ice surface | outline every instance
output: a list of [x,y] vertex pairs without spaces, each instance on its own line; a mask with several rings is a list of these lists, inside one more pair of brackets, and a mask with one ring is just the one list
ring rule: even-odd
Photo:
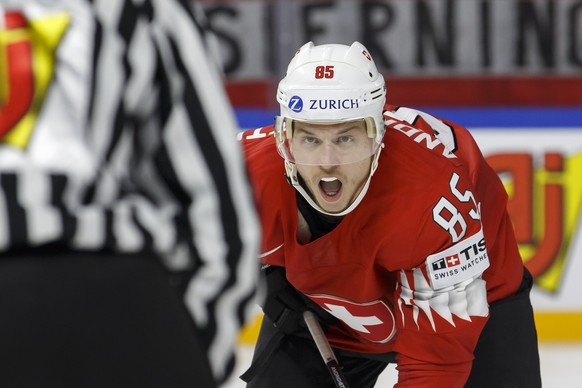
[[[544,388],[571,388],[582,387],[582,343],[554,343],[544,342],[540,344],[540,352],[542,376],[542,384]],[[242,388],[246,386],[238,377],[249,366],[252,356],[253,348],[249,346],[241,346],[238,350],[237,370],[231,379],[220,388]],[[381,375],[376,386],[384,388],[391,387],[396,383],[396,372],[392,364]]]

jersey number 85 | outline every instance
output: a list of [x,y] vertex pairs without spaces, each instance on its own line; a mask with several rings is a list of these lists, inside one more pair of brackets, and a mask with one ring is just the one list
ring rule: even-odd
[[[443,196],[439,200],[432,209],[433,219],[437,224],[450,234],[453,243],[460,241],[465,235],[467,228],[467,223],[461,213],[453,203]],[[450,179],[449,184],[450,191],[456,199],[462,203],[473,202],[474,208],[470,210],[468,216],[477,221],[481,219],[479,207],[471,191],[467,190],[461,193],[457,187],[460,178],[458,174],[453,173]]]

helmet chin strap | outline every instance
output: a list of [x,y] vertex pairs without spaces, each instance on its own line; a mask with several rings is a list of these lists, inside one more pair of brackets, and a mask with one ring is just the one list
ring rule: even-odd
[[297,171],[296,164],[285,160],[285,166],[286,172],[291,184],[305,199],[314,209],[321,213],[329,216],[338,217],[344,216],[354,210],[359,204],[367,192],[371,179],[377,168],[380,155],[382,148],[384,148],[384,144],[382,143],[374,155],[371,166],[369,175],[359,194],[351,204],[347,208],[340,212],[336,213],[330,213],[321,208],[301,185],[297,177]]

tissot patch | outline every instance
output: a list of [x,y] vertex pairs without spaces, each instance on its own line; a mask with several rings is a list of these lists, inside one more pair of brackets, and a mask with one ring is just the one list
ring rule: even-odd
[[441,252],[428,256],[426,260],[427,272],[429,276],[432,288],[436,290],[448,287],[478,275],[488,268],[490,264],[486,248],[482,229],[480,232],[460,242]]

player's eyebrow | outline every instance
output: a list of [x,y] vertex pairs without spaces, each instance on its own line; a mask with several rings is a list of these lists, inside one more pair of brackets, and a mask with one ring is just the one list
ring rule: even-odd
[[[305,133],[305,134],[314,136],[316,135],[315,131],[319,130],[321,127],[321,125],[313,125],[308,127],[302,126],[298,126],[295,130],[295,134],[300,133]],[[358,125],[353,125],[346,128],[341,129],[334,133],[338,135],[343,135],[353,130],[359,129]]]

